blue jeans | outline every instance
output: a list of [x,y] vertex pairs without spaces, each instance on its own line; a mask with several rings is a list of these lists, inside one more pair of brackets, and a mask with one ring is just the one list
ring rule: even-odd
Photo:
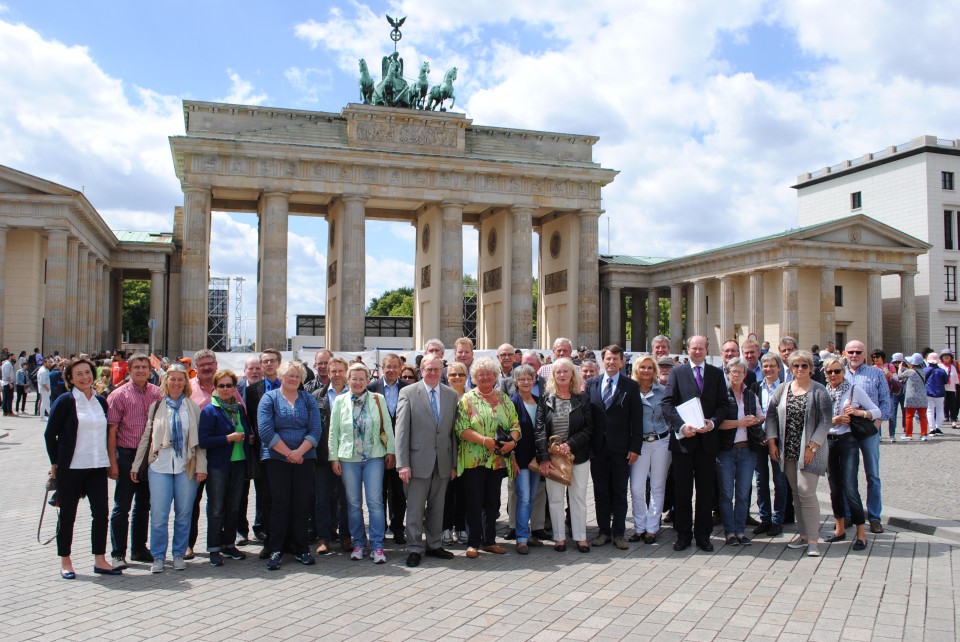
[[206,479],[207,501],[207,552],[219,552],[222,547],[233,547],[236,541],[238,512],[246,475],[246,461],[231,461],[226,468],[210,468]]
[[[756,480],[757,490],[757,502],[760,521],[779,525],[783,525],[787,499],[788,486],[786,478],[779,463],[771,460],[767,449],[755,453],[756,459],[755,471],[757,476]],[[774,492],[772,507],[771,500],[770,485],[771,469],[773,478]]]
[[[858,441],[867,482],[867,516],[870,521],[879,521],[882,510],[881,483],[879,470],[880,446],[881,437],[879,431],[876,435]],[[849,509],[845,512],[845,516],[850,516]]]
[[755,453],[746,446],[717,452],[716,466],[719,483],[720,511],[723,522],[725,534],[743,536],[745,528],[745,524],[749,508],[750,490],[756,463]]
[[[111,553],[113,557],[126,557],[129,532],[131,537],[130,544],[131,552],[138,553],[147,549],[147,536],[149,531],[150,511],[150,486],[141,482],[135,483],[129,478],[136,454],[136,448],[118,448],[116,453],[119,475],[115,485],[114,504],[110,519]],[[132,506],[132,525],[130,518]]]
[[172,552],[174,557],[184,557],[188,544],[193,506],[198,483],[184,472],[176,474],[160,473],[148,468],[149,485],[151,496],[150,523],[150,553],[156,559],[165,559],[168,544],[169,516],[171,504],[174,508],[174,530]]
[[865,523],[863,508],[858,486],[858,475],[860,456],[857,440],[852,434],[847,433],[836,439],[829,439],[829,457],[828,478],[832,509],[835,517],[842,520],[848,506],[850,510],[852,523],[859,526]]
[[533,498],[537,492],[540,476],[531,473],[529,469],[523,468],[517,475],[514,481],[517,495],[516,514],[516,541],[520,543],[528,541],[530,534],[530,516]]
[[899,395],[891,396],[892,400],[892,409],[891,416],[888,423],[888,427],[889,435],[891,438],[895,437],[897,424],[898,407],[901,413],[904,413],[904,423],[905,421],[905,411],[904,407],[905,401],[905,392],[901,392]]
[[353,539],[354,547],[363,547],[367,542],[367,536],[364,526],[362,506],[364,493],[366,497],[367,508],[369,515],[369,533],[371,550],[382,549],[386,527],[383,497],[384,458],[373,458],[360,462],[341,462],[343,479],[347,500],[350,535]]

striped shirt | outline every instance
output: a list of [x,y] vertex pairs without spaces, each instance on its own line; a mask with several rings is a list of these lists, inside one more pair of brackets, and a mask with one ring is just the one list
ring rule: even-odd
[[108,413],[107,417],[109,426],[117,426],[117,447],[137,449],[147,422],[150,403],[161,400],[162,396],[158,386],[147,383],[143,392],[131,381],[116,388],[108,397]]
[[845,377],[846,381],[857,386],[866,392],[871,401],[878,407],[882,414],[882,419],[889,420],[891,416],[892,406],[889,388],[884,375],[880,369],[874,366],[864,364],[854,372],[847,366]]

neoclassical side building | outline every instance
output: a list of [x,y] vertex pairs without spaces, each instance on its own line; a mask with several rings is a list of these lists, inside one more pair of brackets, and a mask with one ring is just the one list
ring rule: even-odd
[[163,353],[167,350],[165,323],[167,308],[169,267],[175,250],[171,235],[140,232],[116,232],[111,230],[82,193],[47,180],[0,165],[0,343],[12,350],[31,350],[37,346],[46,354],[58,351],[62,354],[113,348],[119,344],[122,308],[122,283],[124,279],[150,280],[152,288],[150,315],[158,320],[156,349]]
[[[691,255],[669,259],[648,257],[600,256],[602,327],[603,342],[625,343],[628,301],[631,308],[631,350],[648,350],[650,338],[658,334],[659,300],[666,297],[670,300],[669,331],[672,352],[682,352],[684,338],[697,333],[709,337],[711,354],[718,354],[721,343],[730,338],[741,342],[749,336],[775,344],[780,336],[793,335],[804,348],[834,340],[839,346],[854,337],[864,340],[870,349],[883,346],[888,352],[918,350],[915,280],[918,259],[929,251],[930,245],[878,221],[859,214]],[[897,325],[901,334],[885,344],[881,278],[898,278],[900,290]]]

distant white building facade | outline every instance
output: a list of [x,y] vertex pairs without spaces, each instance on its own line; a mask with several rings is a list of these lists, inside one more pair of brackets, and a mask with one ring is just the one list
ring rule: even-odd
[[917,257],[917,273],[913,280],[916,315],[916,345],[901,345],[902,337],[911,333],[903,331],[902,299],[904,294],[902,279],[892,275],[882,276],[881,283],[883,313],[882,346],[869,345],[868,349],[884,347],[889,355],[894,347],[907,353],[926,347],[958,349],[958,330],[960,323],[957,275],[960,262],[960,195],[957,190],[957,180],[960,176],[960,139],[950,140],[929,136],[921,136],[906,143],[798,176],[797,184],[799,225],[806,226],[859,214],[863,214],[931,245],[930,251]]

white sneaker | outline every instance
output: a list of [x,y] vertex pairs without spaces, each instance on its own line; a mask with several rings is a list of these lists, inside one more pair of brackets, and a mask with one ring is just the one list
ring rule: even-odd
[[441,541],[443,546],[449,546],[453,545],[454,541],[454,537],[452,531],[449,529],[445,529],[442,533]]
[[154,558],[151,568],[151,573],[157,574],[164,572],[164,559],[158,558]]
[[818,548],[816,544],[808,544],[806,551],[806,556],[811,557],[819,557],[820,553]]
[[463,544],[467,544],[468,538],[466,530],[460,530],[457,535],[459,543]]
[[375,564],[386,564],[386,558],[383,549],[374,549],[372,553],[372,558]]
[[902,441],[911,441],[911,437],[909,437],[905,435],[902,435],[898,438]]
[[923,442],[928,440],[927,436],[921,436],[919,440]]
[[173,566],[174,570],[185,570],[187,566],[184,557],[180,556],[173,556]]
[[363,558],[363,548],[358,546],[354,548],[352,554],[351,552],[350,559],[353,561],[361,561]]

